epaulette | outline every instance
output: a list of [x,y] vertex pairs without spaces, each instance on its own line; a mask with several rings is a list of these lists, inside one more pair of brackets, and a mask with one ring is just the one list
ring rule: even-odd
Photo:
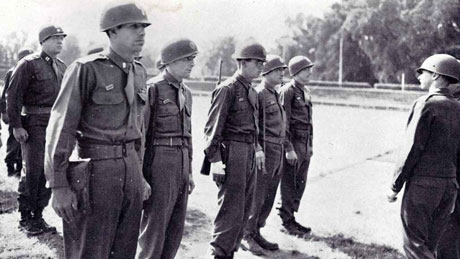
[[28,61],[39,59],[41,57],[40,53],[33,53],[29,55],[27,55],[27,56],[22,59]]
[[77,59],[75,62],[83,64],[86,63],[92,62],[96,60],[107,60],[109,59],[105,53],[96,53],[94,54],[93,54]]
[[216,86],[216,89],[225,87],[229,87],[230,86],[238,80],[234,77],[230,77],[228,78],[227,79]]
[[161,73],[152,78],[147,81],[147,85],[150,86],[166,80],[162,75]]

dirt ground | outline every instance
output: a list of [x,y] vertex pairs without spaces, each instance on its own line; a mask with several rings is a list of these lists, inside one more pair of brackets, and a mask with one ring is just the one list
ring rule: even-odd
[[[407,116],[407,112],[388,111],[327,106],[314,106],[314,153],[306,189],[297,218],[303,224],[312,227],[313,235],[307,238],[299,238],[287,235],[280,230],[280,221],[274,208],[262,233],[269,240],[278,242],[281,249],[276,252],[267,253],[263,258],[327,258],[403,258],[401,245],[402,241],[399,214],[400,203],[388,204],[385,197],[392,174],[395,152],[404,128]],[[212,229],[212,222],[217,212],[217,188],[209,177],[199,175],[199,167],[202,162],[204,141],[202,133],[210,100],[208,97],[194,97],[193,118],[193,138],[195,154],[193,163],[196,186],[194,193],[190,197],[185,233],[177,258],[210,258],[208,250]],[[36,238],[27,238],[17,229],[18,213],[13,211],[15,205],[4,203],[14,197],[17,186],[17,179],[7,179],[3,162],[0,166],[0,185],[2,208],[14,207],[0,214],[0,258],[62,258],[62,239],[59,235]],[[60,220],[51,209],[47,208],[45,218],[62,232]],[[240,250],[234,258],[257,258],[249,253]],[[6,131],[3,126],[2,140],[5,144]],[[4,155],[4,146],[0,151],[0,158]]]

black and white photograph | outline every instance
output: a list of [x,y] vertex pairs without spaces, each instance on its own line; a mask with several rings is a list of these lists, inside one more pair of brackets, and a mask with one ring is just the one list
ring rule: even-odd
[[18,0],[0,2],[0,259],[234,259],[460,259],[460,0],[49,0]]

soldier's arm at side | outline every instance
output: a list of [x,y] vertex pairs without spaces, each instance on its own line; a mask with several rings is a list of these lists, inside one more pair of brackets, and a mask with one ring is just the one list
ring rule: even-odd
[[431,126],[434,117],[429,105],[426,104],[421,107],[415,106],[409,117],[410,117],[409,123],[404,138],[404,142],[401,150],[400,157],[396,165],[396,169],[392,183],[391,190],[396,193],[400,192],[404,184],[410,176],[410,174],[418,161],[427,143],[430,134]]
[[45,174],[47,181],[47,186],[50,188],[69,187],[66,173],[68,165],[68,160],[75,145],[76,138],[76,134],[80,119],[82,106],[81,82],[83,71],[83,66],[78,63],[73,63],[65,73],[59,94],[53,106],[46,134],[45,163]]
[[223,129],[228,113],[232,98],[229,87],[220,87],[214,91],[210,109],[208,115],[208,120],[205,127],[205,134],[207,142],[205,148],[205,152],[208,159],[211,163],[222,161],[220,150],[220,146],[222,141],[223,135],[222,137]]
[[280,98],[284,108],[285,112],[285,120],[286,130],[285,128],[286,136],[284,142],[284,146],[286,150],[286,152],[289,152],[294,150],[293,146],[291,142],[290,124],[291,116],[291,107],[293,95],[292,88],[290,87],[286,89],[283,89],[280,94]]
[[23,128],[21,117],[21,111],[23,104],[23,94],[29,84],[31,80],[31,75],[32,71],[29,67],[29,62],[21,61],[16,67],[13,72],[9,86],[7,90],[7,111],[9,119],[10,126],[14,128]]

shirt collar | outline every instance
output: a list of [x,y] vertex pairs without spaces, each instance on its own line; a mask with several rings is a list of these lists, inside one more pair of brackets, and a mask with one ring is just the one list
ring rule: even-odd
[[292,79],[292,84],[296,87],[303,91],[303,90],[305,87],[305,86],[294,79]]
[[234,76],[235,76],[238,81],[243,84],[246,88],[250,88],[251,86],[251,81],[250,81],[244,77],[240,74],[239,74],[236,72]]
[[50,64],[53,62],[53,58],[44,51],[41,51],[40,55],[44,60]]
[[134,64],[132,63],[134,62],[128,62],[124,59],[111,48],[110,49],[107,55],[111,61],[126,73],[128,74],[129,73],[130,65]]
[[276,92],[276,85],[269,84],[269,83],[264,80],[263,82],[263,86],[265,90],[266,89],[271,92],[274,93]]
[[168,83],[174,86],[179,89],[181,85],[181,82],[180,82],[172,75],[167,70],[166,68],[163,72],[163,76],[166,81],[168,81]]
[[429,90],[429,94],[439,94],[453,97],[452,93],[451,92],[448,88],[430,88]]

